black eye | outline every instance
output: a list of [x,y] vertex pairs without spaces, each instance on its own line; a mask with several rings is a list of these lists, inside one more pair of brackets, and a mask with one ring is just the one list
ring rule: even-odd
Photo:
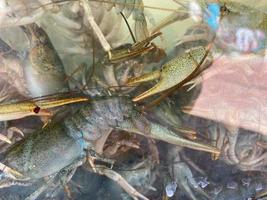
[[224,5],[220,7],[220,12],[223,14],[228,13],[231,11],[226,7],[225,3]]
[[34,111],[34,113],[38,114],[40,110],[40,107],[38,106],[36,106],[33,111]]

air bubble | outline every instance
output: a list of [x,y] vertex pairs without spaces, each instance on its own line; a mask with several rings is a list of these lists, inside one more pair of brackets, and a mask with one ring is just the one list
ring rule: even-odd
[[177,188],[177,184],[174,182],[170,182],[172,183],[168,183],[165,188],[166,194],[168,197],[172,197],[175,193]]
[[255,189],[257,191],[259,191],[263,189],[263,187],[262,183],[257,183]]
[[203,188],[207,187],[210,183],[211,182],[207,181],[207,177],[197,177],[199,178],[195,178],[196,183],[197,181],[198,186],[201,186],[199,187]]

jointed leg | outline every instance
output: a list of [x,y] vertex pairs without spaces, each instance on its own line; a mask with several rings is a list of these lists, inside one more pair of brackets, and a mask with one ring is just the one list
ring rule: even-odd
[[[49,177],[44,184],[29,196],[24,200],[34,200],[42,193],[46,190],[53,185],[55,188],[61,185],[64,185],[71,179],[75,172],[78,166],[82,165],[83,162],[80,160],[66,167],[59,172]],[[57,179],[57,180],[54,184],[55,179]]]
[[139,198],[145,200],[150,200],[144,196],[140,193],[129,184],[120,174],[112,170],[107,168],[107,167],[101,165],[97,165],[96,169],[96,173],[107,176],[107,177],[111,179],[120,185],[134,200],[138,200]]

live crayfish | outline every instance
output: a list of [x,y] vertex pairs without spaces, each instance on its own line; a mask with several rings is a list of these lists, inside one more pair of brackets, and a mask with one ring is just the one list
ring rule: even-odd
[[192,76],[196,73],[200,66],[204,61],[207,56],[208,52],[205,48],[201,46],[190,50],[183,55],[182,56],[178,56],[170,61],[163,65],[161,69],[145,75],[135,78],[130,79],[128,82],[129,85],[150,81],[155,79],[159,79],[159,82],[153,87],[149,90],[138,96],[133,99],[133,101],[138,101],[143,99],[147,97],[166,90],[171,88],[177,85],[182,85],[190,80]]
[[[139,101],[155,94],[160,93],[167,90],[171,91],[174,86],[182,86],[186,83],[195,85],[199,83],[191,80],[194,78],[194,74],[199,73],[199,69],[202,64],[207,60],[207,55],[210,50],[205,50],[205,47],[194,47],[197,49],[188,50],[188,52],[171,60],[163,65],[160,70],[148,73],[136,78],[132,78],[128,81],[128,85],[135,85],[136,83],[140,83],[150,81],[155,79],[159,79],[159,81],[155,86],[134,98],[133,101]],[[206,40],[210,42],[222,43],[221,38],[221,34],[228,33],[224,29],[224,25],[228,31],[229,26],[239,26],[243,27],[256,28],[265,32],[266,32],[265,22],[267,18],[265,13],[259,12],[243,5],[239,3],[234,2],[228,3],[228,2],[222,6],[218,6],[219,12],[218,20],[215,31],[219,29],[217,32],[219,39],[217,39],[217,35],[211,39],[208,34],[199,34],[200,38],[195,35],[190,36],[186,37],[179,42],[178,45],[188,42],[198,41],[196,40],[202,39]],[[194,27],[201,27],[204,29],[212,29],[207,25],[197,23]],[[258,44],[256,45],[254,41],[249,41],[252,43],[254,50],[263,47],[259,47],[265,44]],[[256,15],[255,23],[251,20],[245,20],[242,18],[246,18],[252,15]],[[167,22],[158,27],[151,31],[160,30],[160,29],[169,24],[169,22]],[[179,15],[175,18],[183,20],[190,15]],[[230,25],[232,20],[233,23],[243,22],[240,24]],[[203,21],[207,20],[204,12],[203,17]],[[240,46],[234,48],[241,48],[245,45],[237,44]],[[172,16],[170,20],[170,24],[174,21]],[[263,32],[258,31],[257,34],[261,34]],[[161,95],[166,97],[166,93]],[[225,45],[232,46],[229,44],[223,44]],[[241,16],[236,20],[237,16]],[[243,51],[247,51],[248,47]],[[262,39],[258,36],[260,40],[264,40]],[[204,31],[205,32],[212,32],[210,31]],[[244,20],[240,20],[240,17]],[[247,46],[250,44],[245,44]],[[204,7],[204,11],[206,12]],[[261,37],[265,38],[264,36]]]
[[38,26],[37,24],[33,23],[23,27],[30,41],[30,48],[27,56],[23,64],[24,66],[24,73],[27,83],[28,89],[33,97],[46,95],[61,92],[65,92],[69,90],[68,84],[64,81],[66,77],[63,64],[57,53],[54,48],[49,38],[43,29]]
[[[101,161],[104,161],[103,155],[112,155],[113,152],[105,152],[98,154],[96,147],[99,140],[109,136],[111,129],[115,129],[117,134],[124,134],[118,130],[134,132],[148,137],[165,141],[176,144],[182,141],[185,146],[189,145],[194,148],[211,152],[216,157],[219,152],[208,145],[203,146],[195,141],[191,141],[177,135],[174,137],[172,130],[178,130],[176,126],[181,121],[174,116],[170,116],[171,123],[159,111],[159,116],[163,118],[157,121],[165,123],[167,128],[152,121],[149,115],[154,111],[147,113],[143,113],[139,111],[139,107],[131,102],[129,97],[115,95],[109,96],[100,96],[96,97],[81,95],[74,99],[65,92],[61,95],[57,95],[30,99],[30,111],[34,114],[35,109],[42,111],[47,108],[84,101],[76,109],[74,104],[68,107],[74,108],[74,115],[66,118],[60,122],[54,122],[35,132],[10,148],[6,153],[6,157],[2,161],[7,166],[1,165],[4,172],[1,182],[3,187],[15,184],[27,184],[32,183],[39,179],[45,178],[47,182],[28,198],[33,199],[50,186],[57,186],[61,183],[67,183],[75,171],[77,167],[85,163],[85,152],[89,153],[89,158],[95,157]],[[98,59],[103,62],[105,69],[110,68],[116,65],[126,65],[130,58],[135,58],[148,53],[155,48],[150,42],[156,34],[144,40],[144,45],[138,46],[138,43],[128,46],[106,51],[105,56]],[[181,190],[185,190],[188,196],[194,199],[194,195],[191,190],[187,185],[188,181],[194,182],[191,171],[185,163],[179,160],[178,150],[173,147],[174,151],[170,151],[169,168],[173,167],[181,170],[175,171],[174,178]],[[89,159],[91,166],[88,166],[89,170],[116,179],[129,194],[135,198],[141,198],[145,199],[145,197],[136,191],[115,171],[113,171],[104,165],[94,163]],[[194,56],[190,61],[190,66],[196,67],[177,81],[182,84],[188,81],[195,73],[207,52],[204,47],[199,47],[200,51],[200,58],[196,64]],[[110,82],[105,86],[112,90],[112,86],[119,88],[124,85],[124,80],[127,80],[128,74],[126,69],[122,81],[119,80],[117,85]],[[186,132],[186,138],[195,139],[197,135]],[[171,84],[167,85],[173,80],[167,78],[166,88],[175,86]],[[183,54],[187,58],[194,54],[194,48],[191,52]],[[121,141],[113,141],[115,148],[122,143]],[[238,151],[245,159],[247,152]],[[177,157],[178,162],[174,163],[170,161]],[[159,71],[157,71],[154,76],[159,78]],[[92,78],[98,80],[94,73]],[[128,172],[129,177],[135,173]],[[96,69],[102,72],[102,67]],[[63,87],[68,87],[60,81]],[[130,93],[127,87],[125,93]],[[59,149],[63,151],[63,154],[59,153]],[[214,145],[217,143],[211,138]],[[202,196],[208,198],[203,192]],[[137,47],[137,52],[133,47]],[[52,62],[52,67],[56,64]],[[50,150],[45,150],[48,146]],[[116,8],[121,11],[122,8]],[[90,88],[86,91],[90,92]],[[19,103],[23,108],[23,104]],[[215,133],[212,137],[216,137]],[[137,147],[133,144],[133,148]],[[229,164],[237,164],[233,162]],[[41,157],[48,155],[48,157]]]
[[[18,62],[21,67],[24,66],[22,74],[25,76],[27,88],[23,88],[28,91],[23,93],[24,96],[28,95],[36,97],[36,96],[43,97],[25,101],[18,104],[6,104],[0,106],[1,121],[13,120],[33,115],[41,116],[50,115],[47,109],[53,107],[61,106],[72,102],[86,101],[86,98],[78,99],[70,97],[67,101],[66,94],[62,100],[58,95],[54,95],[54,102],[52,96],[49,96],[49,100],[45,98],[45,95],[52,94],[69,90],[68,84],[65,80],[66,76],[64,70],[63,65],[49,38],[42,28],[41,28],[35,23],[23,28],[31,41],[31,46],[23,64],[19,58],[19,52],[14,50],[1,39],[1,47],[5,54],[10,57],[8,53],[11,52],[14,57],[10,58],[14,62]],[[12,63],[12,62],[8,64],[7,69]]]
[[[117,129],[124,130],[139,134],[156,139],[162,140],[174,144],[209,152],[218,153],[217,149],[210,146],[188,140],[181,137],[175,134],[170,130],[160,125],[147,120],[142,114],[137,111],[135,107],[127,97],[107,97],[106,99],[102,99],[93,101],[85,104],[72,116],[67,118],[61,123],[49,125],[43,129],[36,132],[13,146],[6,152],[6,156],[2,162],[13,170],[17,170],[20,175],[12,173],[6,175],[7,179],[2,180],[2,187],[9,186],[8,181],[13,179],[10,184],[15,184],[14,180],[19,182],[28,180],[33,181],[40,178],[52,175],[52,178],[56,176],[57,172],[64,170],[64,168],[71,168],[67,170],[75,170],[77,166],[74,162],[80,162],[85,156],[84,149],[93,150],[93,144],[101,135],[110,131],[110,129]],[[44,191],[42,186],[39,191],[37,191],[27,199],[35,199],[38,193]],[[139,197],[146,198],[131,190],[131,195],[135,198]],[[64,156],[57,153],[64,151]],[[100,170],[99,173],[106,174]],[[60,156],[60,162],[58,158]]]
[[[5,10],[1,19],[5,19],[1,23],[1,27],[6,27],[24,25],[37,22],[37,21],[46,26],[50,26],[45,20],[41,20],[45,17],[50,17],[60,24],[60,29],[53,27],[60,32],[62,36],[72,41],[74,46],[70,46],[69,51],[72,54],[83,54],[88,53],[88,47],[90,47],[90,42],[87,44],[83,44],[89,40],[90,40],[91,35],[87,32],[92,28],[99,42],[105,51],[109,51],[112,47],[117,46],[123,36],[118,30],[121,32],[121,16],[115,16],[114,12],[110,11],[114,6],[118,14],[119,13],[123,13],[127,19],[132,14],[135,21],[135,35],[138,41],[144,40],[148,35],[147,24],[144,12],[144,8],[142,0],[125,3],[118,0],[114,1],[70,1],[68,0],[64,1],[39,1],[34,3],[30,1],[27,1],[23,3],[15,1],[10,1],[4,5],[3,9]],[[106,27],[110,27],[109,22],[110,18],[116,22],[115,26],[111,22],[112,26],[111,29],[107,31]]]
[[[84,101],[84,104],[80,106],[73,116],[68,117],[61,123],[53,123],[49,124],[42,129],[32,134],[13,146],[5,153],[5,157],[3,161],[7,166],[1,166],[6,175],[2,182],[2,187],[6,187],[13,184],[19,184],[31,182],[44,177],[48,177],[47,183],[29,197],[29,199],[34,199],[57,178],[56,185],[60,182],[67,183],[75,171],[76,168],[83,163],[86,156],[84,150],[91,152],[95,150],[93,144],[104,135],[108,135],[112,129],[123,130],[143,135],[150,138],[162,140],[167,142],[218,154],[221,153],[211,146],[188,140],[175,134],[167,128],[151,121],[147,120],[133,104],[129,98],[116,96],[112,97],[98,97],[94,98],[81,96],[77,98],[64,98],[64,93],[62,97],[55,95],[39,98],[32,98],[33,102],[26,101],[34,111],[36,108],[41,110],[62,105]],[[29,58],[35,68],[42,70],[47,66],[49,70],[46,72],[54,74],[54,68],[61,67],[60,59],[56,56],[49,57],[50,53],[54,51],[53,46],[49,43],[49,39],[42,29],[35,24],[27,25],[29,34],[38,46],[34,46]],[[143,53],[143,49],[150,48],[149,41],[158,35],[157,33],[150,38],[134,45],[133,46],[134,57]],[[145,197],[136,191],[122,179],[120,178],[118,182],[129,194],[135,198],[139,197],[145,199]],[[96,167],[91,162],[93,171],[107,176],[114,179],[119,175],[109,169]],[[125,51],[120,51],[111,52],[110,61],[115,55],[116,61],[125,59],[129,52],[132,57],[131,51]],[[60,78],[61,89],[67,87],[63,81],[64,73]],[[60,161],[56,159],[62,151],[67,153]],[[19,108],[23,107],[23,102],[16,104]],[[66,177],[58,177],[63,173],[67,173]],[[44,53],[38,57],[38,51]],[[120,52],[124,52],[122,58]],[[47,144],[51,145],[47,150]],[[137,50],[135,55],[135,47]],[[55,92],[58,92],[57,87]]]

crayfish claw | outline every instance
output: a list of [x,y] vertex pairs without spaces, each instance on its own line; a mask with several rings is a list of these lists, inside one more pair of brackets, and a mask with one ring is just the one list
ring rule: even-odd
[[[196,150],[198,150],[211,153],[218,155],[220,154],[220,150],[210,145],[201,143],[199,142],[189,140],[184,138],[177,135],[172,131],[165,127],[161,125],[156,123],[150,122],[149,131],[140,130],[137,126],[136,128],[136,123],[131,120],[125,120],[121,123],[120,123],[119,127],[115,127],[118,129],[142,135],[146,137],[152,138],[158,140],[164,141],[168,143],[180,146],[185,147]],[[139,119],[134,119],[137,120]]]
[[220,150],[215,147],[211,146],[212,145],[205,144],[198,142],[189,140],[181,137],[177,135],[173,132],[167,128],[160,125],[159,124],[151,123],[151,133],[150,137],[167,142],[168,143],[180,146],[189,148],[191,149],[203,151],[213,153],[218,155],[220,154]]
[[170,88],[168,79],[161,79],[155,86],[150,89],[139,95],[133,99],[134,102],[139,101],[145,98],[158,93],[166,90]]

